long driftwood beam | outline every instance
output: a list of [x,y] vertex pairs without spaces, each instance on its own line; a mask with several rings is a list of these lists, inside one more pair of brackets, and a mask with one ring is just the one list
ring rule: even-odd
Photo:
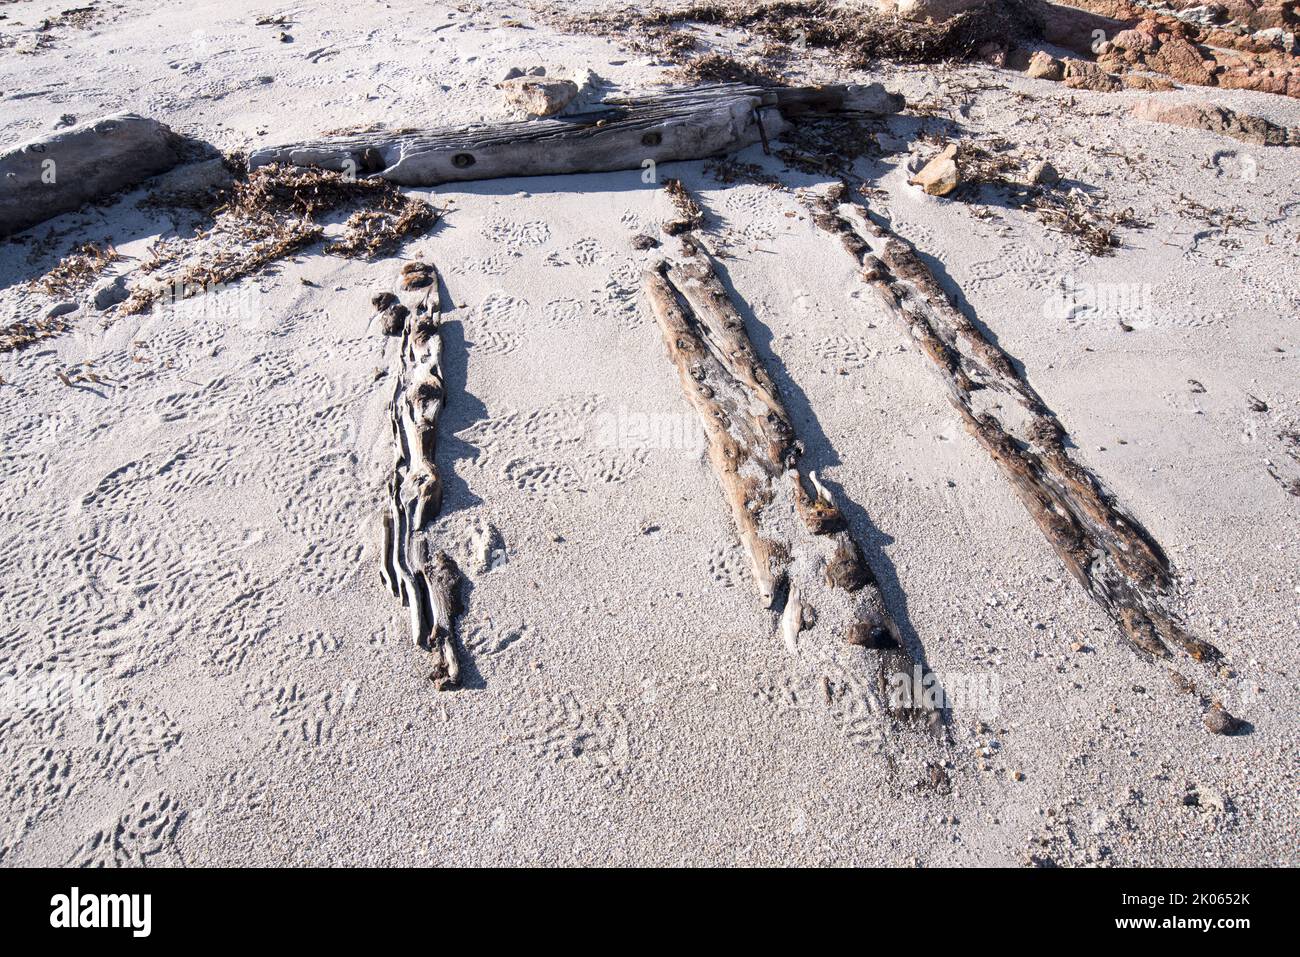
[[441,363],[441,304],[437,271],[427,263],[412,261],[403,266],[397,292],[381,292],[373,299],[384,334],[400,338],[399,372],[390,404],[390,418],[394,444],[394,466],[388,482],[388,500],[379,517],[380,576],[385,585],[408,609],[413,645],[433,652],[433,680],[440,690],[460,685],[460,670],[454,642],[459,570],[445,550],[433,553],[423,530],[441,507],[442,485],[435,461],[438,420],[446,398]]
[[[1201,662],[1219,657],[1217,648],[1188,634],[1168,606],[1175,584],[1173,571],[1162,548],[1093,473],[1073,459],[1065,447],[1067,432],[1002,349],[987,340],[978,328],[956,307],[909,244],[867,216],[864,206],[850,202],[847,186],[839,185],[813,203],[816,225],[837,236],[862,265],[862,276],[933,363],[967,429],[1001,467],[1029,512],[1072,574],[1110,615],[1129,644],[1145,655],[1168,658],[1172,644]],[[1019,415],[1003,408],[1000,399],[1018,406]]]
[[133,114],[115,114],[31,140],[0,153],[0,236],[7,236],[138,183],[177,165],[183,157],[183,139],[162,123]]
[[788,117],[810,112],[896,113],[904,107],[903,97],[886,92],[880,84],[797,88],[768,88],[742,84],[715,84],[610,100],[593,110],[568,116],[441,129],[381,131],[252,150],[248,159],[249,168],[275,163],[323,168],[358,176],[373,176],[406,186],[431,186],[449,182],[520,176],[595,172],[641,168],[648,159],[656,163],[704,158],[725,154],[778,135]]
[[[748,338],[742,319],[695,234],[689,231],[679,234],[680,254],[654,264],[644,275],[644,289],[687,398],[701,418],[708,442],[709,456],[751,565],[762,606],[780,611],[779,631],[793,653],[800,632],[817,626],[823,634],[837,634],[843,644],[878,651],[877,689],[883,705],[896,715],[922,715],[929,711],[913,692],[925,683],[918,663],[907,653],[897,626],[886,609],[879,585],[832,496],[812,472],[806,478],[798,465],[803,449],[775,386]],[[670,181],[669,192],[681,187]]]

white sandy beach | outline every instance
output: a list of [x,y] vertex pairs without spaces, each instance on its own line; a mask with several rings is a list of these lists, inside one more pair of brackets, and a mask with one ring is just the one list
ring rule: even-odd
[[[437,227],[377,262],[331,257],[310,248],[232,286],[224,303],[127,315],[42,291],[38,280],[78,243],[112,244],[129,285],[156,242],[195,231],[192,211],[137,208],[146,186],[0,241],[0,325],[72,300],[69,332],[0,357],[0,865],[103,864],[1297,865],[1297,705],[1300,689],[1300,500],[1283,486],[1300,478],[1300,457],[1285,435],[1300,428],[1300,147],[1264,147],[1129,116],[1136,100],[1207,101],[1300,128],[1300,100],[1237,90],[1089,93],[987,65],[886,67],[851,75],[811,52],[800,82],[881,82],[980,139],[1003,137],[1150,225],[1121,230],[1114,256],[1091,256],[1023,210],[928,196],[907,182],[918,133],[939,121],[910,111],[883,121],[890,154],[861,167],[880,190],[871,202],[1038,388],[1088,465],[1164,547],[1180,575],[1188,630],[1223,650],[1218,667],[1181,668],[1249,724],[1249,734],[1213,735],[1163,664],[1141,659],[1063,566],[996,466],[963,428],[929,365],[792,191],[717,180],[700,161],[663,166],[698,196],[728,284],[806,446],[805,461],[838,495],[903,635],[947,686],[980,688],[937,733],[895,724],[855,693],[855,677],[788,650],[760,604],[698,427],[641,290],[641,271],[662,252],[632,245],[673,214],[662,188],[637,171],[480,181],[411,191],[446,211]],[[55,27],[32,53],[0,47],[0,143],[7,145],[107,113],[135,111],[231,153],[365,125],[439,126],[505,117],[497,84],[511,67],[594,71],[621,91],[651,88],[669,67],[601,36],[558,33],[527,4],[163,2],[100,3],[87,26]],[[450,303],[442,340],[448,392],[437,451],[447,496],[432,532],[471,579],[460,629],[465,687],[435,691],[397,602],[382,589],[372,537],[388,464],[393,345],[372,325],[371,297],[416,256],[437,265]],[[20,37],[63,7],[38,0],[0,4],[0,37]],[[508,560],[480,573],[468,559],[470,528],[486,521],[499,530]],[[753,146],[740,155],[799,188],[825,185]],[[1178,197],[1235,215],[1212,222]]]

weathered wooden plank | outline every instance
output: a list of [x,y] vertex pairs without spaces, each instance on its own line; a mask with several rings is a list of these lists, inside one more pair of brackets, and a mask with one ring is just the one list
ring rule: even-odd
[[398,375],[390,405],[390,424],[394,441],[394,464],[388,487],[388,503],[380,519],[381,579],[408,609],[413,645],[432,651],[434,661],[433,680],[441,690],[459,685],[460,669],[454,642],[459,570],[445,551],[432,552],[422,531],[441,508],[442,486],[435,459],[438,421],[446,398],[441,362],[441,306],[437,272],[431,264],[415,261],[404,264],[396,292],[378,294],[372,302],[379,311],[378,324],[388,336],[400,336]]
[[679,290],[670,279],[668,263],[662,263],[645,275],[645,291],[662,330],[670,357],[678,369],[686,396],[700,415],[708,440],[710,460],[721,484],[741,540],[748,555],[762,605],[771,609],[784,582],[788,554],[763,535],[758,523],[762,509],[773,500],[772,481],[775,466],[748,410],[750,397],[706,339],[679,298]]
[[[1027,509],[1071,573],[1114,620],[1127,643],[1145,655],[1167,657],[1172,644],[1198,660],[1218,658],[1217,648],[1188,634],[1168,605],[1176,584],[1172,568],[1159,544],[1092,472],[1073,459],[1066,447],[1066,431],[1004,351],[994,344],[956,307],[909,244],[870,218],[861,204],[848,202],[848,188],[839,185],[814,202],[814,220],[820,228],[837,235],[862,266],[862,276],[931,361],[969,432],[1001,467]],[[983,398],[984,389],[1007,398],[1009,408]]]
[[441,183],[506,177],[636,169],[651,161],[657,163],[710,157],[728,153],[776,135],[784,126],[783,116],[813,111],[897,112],[904,105],[901,97],[886,92],[879,84],[804,88],[770,88],[741,84],[714,84],[609,100],[590,111],[566,116],[428,130],[379,131],[253,150],[248,158],[250,168],[273,163],[320,167],[359,176],[374,176],[407,186],[433,186]]
[[[882,703],[898,716],[926,710],[913,696],[921,666],[907,651],[875,579],[832,496],[812,472],[805,478],[799,464],[803,449],[776,388],[753,347],[735,305],[693,231],[681,232],[679,252],[645,271],[644,289],[687,398],[700,416],[708,442],[709,457],[750,562],[763,608],[781,608],[778,632],[793,653],[799,633],[815,626],[825,634],[836,634],[842,644],[878,651],[877,687]],[[670,184],[670,195],[681,192],[680,184]]]
[[0,153],[0,236],[6,236],[109,195],[177,165],[183,158],[183,139],[160,122],[124,112],[32,139]]

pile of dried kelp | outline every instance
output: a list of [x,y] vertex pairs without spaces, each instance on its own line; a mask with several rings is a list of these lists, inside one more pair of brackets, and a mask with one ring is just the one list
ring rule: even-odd
[[168,273],[168,267],[181,266],[179,274],[169,275],[167,286],[157,283],[136,287],[123,307],[126,312],[140,312],[169,291],[180,288],[182,297],[197,294],[210,286],[239,279],[322,239],[326,231],[319,221],[324,216],[356,207],[343,225],[343,236],[323,247],[325,252],[339,256],[372,258],[392,251],[407,237],[424,232],[436,222],[440,213],[426,201],[408,196],[387,181],[353,178],[331,171],[271,165],[257,168],[235,182],[224,205],[214,211],[213,226],[188,243],[170,245],[156,259],[145,264],[145,273]]
[[735,29],[767,42],[800,49],[809,48],[828,50],[850,67],[863,67],[875,61],[930,63],[974,57],[982,46],[993,41],[1004,46],[1010,41],[1039,33],[1040,25],[1031,3],[1014,0],[960,14],[941,23],[914,23],[864,9],[846,8],[825,1],[756,3],[751,0],[706,0],[670,6],[650,13],[631,7],[616,12],[569,15],[557,19],[555,24],[571,31],[614,35],[634,47],[680,63],[688,61],[696,43],[690,35],[674,28],[680,25],[696,24]]

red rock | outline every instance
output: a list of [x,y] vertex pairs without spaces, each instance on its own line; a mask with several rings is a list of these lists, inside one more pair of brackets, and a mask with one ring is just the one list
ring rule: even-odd
[[1149,51],[1155,48],[1156,42],[1153,37],[1137,29],[1129,29],[1120,32],[1112,38],[1111,43],[1120,50]]
[[1194,45],[1183,39],[1170,37],[1160,44],[1158,49],[1146,56],[1146,62],[1151,66],[1178,81],[1202,85],[1213,85],[1214,81],[1211,65],[1204,60]]
[[1062,62],[1042,51],[1036,51],[1030,58],[1027,70],[1028,77],[1041,78],[1055,81],[1062,79],[1064,74]]
[[1076,89],[1084,89],[1100,92],[1112,92],[1122,88],[1118,77],[1108,73],[1096,63],[1074,59],[1065,59],[1064,64],[1065,86]]
[[1128,74],[1121,77],[1124,88],[1156,92],[1168,91],[1174,89],[1175,85],[1168,79],[1141,74]]

